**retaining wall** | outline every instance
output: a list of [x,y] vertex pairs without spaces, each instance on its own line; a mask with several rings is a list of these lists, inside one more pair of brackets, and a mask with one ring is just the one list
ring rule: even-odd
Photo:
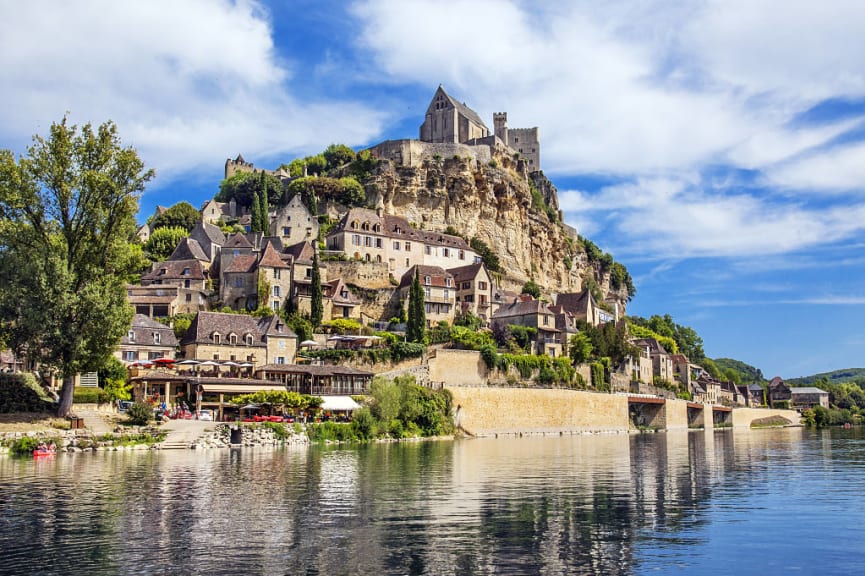
[[750,428],[753,421],[774,416],[780,416],[790,421],[792,425],[801,425],[801,415],[795,410],[768,409],[758,408],[735,408],[732,412],[732,424],[734,428]]

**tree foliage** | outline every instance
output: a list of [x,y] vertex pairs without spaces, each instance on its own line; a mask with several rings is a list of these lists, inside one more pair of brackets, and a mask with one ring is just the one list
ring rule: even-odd
[[260,194],[265,191],[265,182],[269,205],[279,205],[283,197],[283,186],[281,181],[278,177],[262,172],[264,179],[255,172],[239,171],[220,183],[220,189],[214,199],[220,202],[227,202],[234,199],[238,206],[248,209],[252,207],[256,191]]
[[311,273],[311,282],[312,284],[310,320],[314,328],[320,325],[323,317],[323,297],[318,257],[317,251],[314,251]]
[[189,202],[183,201],[170,207],[164,212],[155,216],[149,223],[151,231],[162,228],[171,227],[179,227],[184,229],[189,233],[201,219],[201,214]]
[[588,335],[583,332],[580,332],[571,337],[569,344],[569,356],[574,364],[580,364],[585,363],[590,359],[593,348],[591,340]]
[[354,161],[356,156],[355,152],[350,148],[343,144],[331,144],[323,153],[326,163],[327,169],[330,170],[337,168]]
[[61,122],[52,124],[47,137],[35,136],[26,156],[16,161],[10,151],[0,152],[0,275],[4,280],[0,288],[0,339],[19,351],[23,349],[45,366],[57,367],[64,379],[58,413],[64,416],[71,408],[75,373],[96,370],[104,364],[131,323],[132,311],[126,300],[125,282],[129,264],[129,239],[135,235],[138,198],[154,172],[147,170],[134,149],[122,146],[115,125],[109,121],[97,127],[69,125],[65,116]]
[[415,266],[415,274],[409,290],[408,313],[406,332],[406,337],[409,342],[423,342],[426,324],[425,309],[425,294],[419,279],[419,270]]
[[334,178],[326,177],[309,177],[295,179],[289,184],[286,193],[287,199],[299,193],[306,206],[315,213],[310,206],[309,199],[314,197],[318,201],[322,200],[335,202],[350,207],[357,207],[366,205],[366,193],[362,185],[353,177]]
[[484,241],[477,237],[473,237],[470,241],[470,247],[480,256],[488,271],[493,272],[499,272],[501,271],[499,258]]
[[680,353],[686,355],[691,362],[701,364],[705,356],[702,340],[695,330],[689,327],[677,324],[670,315],[667,314],[663,316],[654,315],[647,319],[637,316],[629,316],[629,323],[637,325],[647,327],[659,335],[669,337],[675,341]]
[[184,227],[162,227],[152,232],[144,248],[147,255],[152,261],[164,261],[171,255],[183,238],[187,237],[189,233]]
[[541,290],[537,283],[533,279],[529,279],[523,286],[521,292],[524,294],[530,295],[537,299],[541,297]]
[[626,357],[636,355],[639,351],[628,342],[626,330],[623,326],[618,326],[612,321],[597,327],[583,321],[578,323],[577,329],[586,335],[590,341],[592,349],[590,358],[594,359],[609,358],[613,366],[620,365]]

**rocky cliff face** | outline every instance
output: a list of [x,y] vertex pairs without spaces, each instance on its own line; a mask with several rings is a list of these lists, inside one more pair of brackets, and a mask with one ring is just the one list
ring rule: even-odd
[[443,231],[450,225],[466,238],[478,237],[495,251],[501,262],[503,288],[518,291],[527,280],[532,279],[547,293],[580,291],[590,277],[599,285],[606,299],[625,302],[628,294],[610,291],[608,276],[590,264],[574,230],[563,225],[560,219],[555,187],[541,174],[527,175],[522,164],[503,154],[497,154],[487,166],[465,158],[429,159],[416,168],[399,166],[389,161],[381,161],[370,178],[364,181],[369,199],[374,200],[389,213],[402,215],[422,229]]

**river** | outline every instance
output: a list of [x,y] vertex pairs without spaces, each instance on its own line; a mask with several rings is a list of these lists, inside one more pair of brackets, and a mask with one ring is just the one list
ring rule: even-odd
[[63,454],[50,459],[0,457],[0,574],[324,574],[539,574],[543,575],[604,574],[865,574],[865,430],[760,430],[439,441],[343,447]]

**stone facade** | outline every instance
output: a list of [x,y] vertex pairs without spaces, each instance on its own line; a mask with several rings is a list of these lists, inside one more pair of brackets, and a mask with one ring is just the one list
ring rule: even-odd
[[155,321],[147,316],[140,314],[135,314],[131,326],[126,335],[122,337],[119,347],[114,351],[114,356],[120,360],[127,362],[144,361],[166,358],[174,359],[177,340],[172,329],[168,326]]
[[429,373],[429,380],[434,383],[446,383],[450,386],[486,386],[487,367],[478,351],[446,349],[435,349],[428,359]]
[[421,141],[435,143],[458,143],[489,136],[490,132],[476,112],[468,107],[465,103],[461,103],[449,96],[442,86],[439,85],[426,112],[424,121],[419,130]]
[[305,241],[315,242],[318,238],[319,230],[319,225],[317,217],[311,213],[303,203],[299,194],[295,194],[288,203],[277,208],[270,217],[270,235],[281,239],[282,243],[287,246]]
[[430,266],[418,266],[410,269],[403,274],[399,287],[400,297],[406,309],[408,309],[410,287],[415,274],[415,268],[419,273],[419,279],[425,295],[426,324],[428,328],[435,326],[439,321],[453,322],[455,315],[454,309],[455,297],[455,286],[452,275],[440,267]]
[[449,159],[456,157],[471,159],[476,165],[482,165],[491,162],[492,154],[489,145],[472,145],[457,143],[433,143],[405,139],[403,140],[391,140],[380,143],[368,149],[376,158],[388,160],[399,166],[418,167],[426,161],[438,159]]

